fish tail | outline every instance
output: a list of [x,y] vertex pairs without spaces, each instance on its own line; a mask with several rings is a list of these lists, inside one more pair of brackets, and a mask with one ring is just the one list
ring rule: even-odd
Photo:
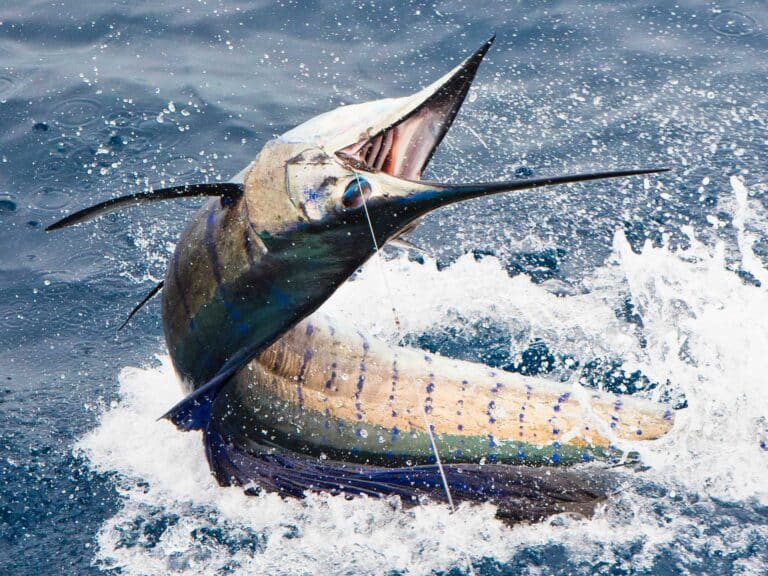
[[[249,486],[249,490],[275,492],[285,496],[302,498],[309,492],[325,492],[333,494],[364,495],[377,498],[399,496],[406,507],[426,501],[445,502],[446,498],[438,466],[431,465],[390,468],[321,460],[266,446],[246,450],[226,441],[213,425],[209,424],[205,431],[206,452],[212,473],[221,485]],[[606,499],[614,479],[608,470],[593,467],[588,470],[567,470],[542,467],[535,468],[500,464],[449,464],[444,467],[447,480],[455,501],[481,503],[488,502],[497,506],[497,516],[505,522],[538,521],[551,515],[566,512],[590,516],[597,504]]]

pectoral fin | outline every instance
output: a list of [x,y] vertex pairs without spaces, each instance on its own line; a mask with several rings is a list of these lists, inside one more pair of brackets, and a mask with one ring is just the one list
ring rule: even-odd
[[50,231],[80,223],[94,218],[106,213],[125,207],[138,204],[181,198],[207,196],[216,196],[221,197],[223,203],[230,203],[239,199],[243,195],[244,185],[236,183],[225,182],[223,183],[208,183],[183,185],[137,193],[121,197],[111,199],[74,213],[48,226],[45,231]]

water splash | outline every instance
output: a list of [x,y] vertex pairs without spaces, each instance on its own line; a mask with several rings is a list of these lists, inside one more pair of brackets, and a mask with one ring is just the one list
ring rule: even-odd
[[[588,574],[600,565],[628,573],[719,573],[763,574],[768,566],[768,392],[764,375],[768,373],[768,297],[766,271],[751,250],[750,226],[757,226],[744,185],[734,178],[734,222],[743,270],[763,284],[748,282],[727,267],[725,245],[706,246],[688,229],[689,247],[675,251],[647,244],[636,254],[622,233],[615,234],[612,257],[586,281],[589,292],[560,296],[522,275],[510,278],[497,260],[466,257],[442,272],[431,261],[421,266],[403,258],[383,261],[406,329],[426,332],[456,318],[494,318],[494,323],[509,333],[511,345],[539,336],[553,348],[580,360],[609,355],[686,395],[689,407],[679,412],[671,434],[654,443],[631,443],[651,469],[627,473],[624,487],[591,519],[556,517],[542,524],[507,528],[493,518],[493,507],[461,507],[453,517],[444,506],[431,505],[403,511],[396,502],[313,495],[304,501],[284,500],[270,494],[247,498],[239,488],[219,488],[210,476],[199,435],[177,432],[169,423],[155,419],[182,396],[167,357],[157,367],[124,369],[120,376],[121,401],[105,410],[99,426],[76,446],[96,469],[117,472],[124,507],[103,525],[98,535],[97,565],[127,574],[306,573],[382,573],[387,571],[428,574],[462,566],[467,552],[482,572],[501,562],[519,566],[521,574],[536,574],[544,558],[550,567]],[[382,337],[396,339],[388,306],[372,307],[370,301],[386,302],[375,266],[367,267],[327,303],[325,310],[350,317]],[[640,320],[632,324],[616,314],[617,303],[630,299]]]

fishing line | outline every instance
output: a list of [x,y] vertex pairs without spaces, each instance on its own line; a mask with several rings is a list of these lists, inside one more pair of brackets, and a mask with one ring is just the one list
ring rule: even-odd
[[[456,509],[442,461],[440,457],[431,423],[429,421],[424,403],[421,398],[417,383],[413,379],[413,386],[417,401],[420,405],[424,423],[439,472],[451,513],[455,515]],[[376,239],[372,222],[358,172],[354,171],[364,211],[368,224],[377,257],[381,249]],[[378,260],[384,287],[391,306],[397,331],[400,332],[401,328],[399,317],[394,302],[393,294],[390,288],[382,259],[379,256]],[[464,549],[464,553],[471,576],[477,576],[468,552]]]
[[[370,215],[367,207],[367,203],[363,191],[358,172],[354,171],[355,175],[365,214],[371,235],[376,254],[378,255],[380,248],[376,239]],[[392,294],[384,268],[382,263],[380,261],[380,266],[384,287],[390,301],[391,309],[397,331],[400,332],[401,328],[400,320],[392,296]]]

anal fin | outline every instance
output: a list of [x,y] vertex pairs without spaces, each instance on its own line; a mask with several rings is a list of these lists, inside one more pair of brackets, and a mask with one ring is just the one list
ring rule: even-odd
[[117,330],[120,331],[127,325],[135,314],[151,299],[162,290],[165,281],[161,281],[147,293],[143,299],[132,309],[128,316],[125,320],[120,326]]

